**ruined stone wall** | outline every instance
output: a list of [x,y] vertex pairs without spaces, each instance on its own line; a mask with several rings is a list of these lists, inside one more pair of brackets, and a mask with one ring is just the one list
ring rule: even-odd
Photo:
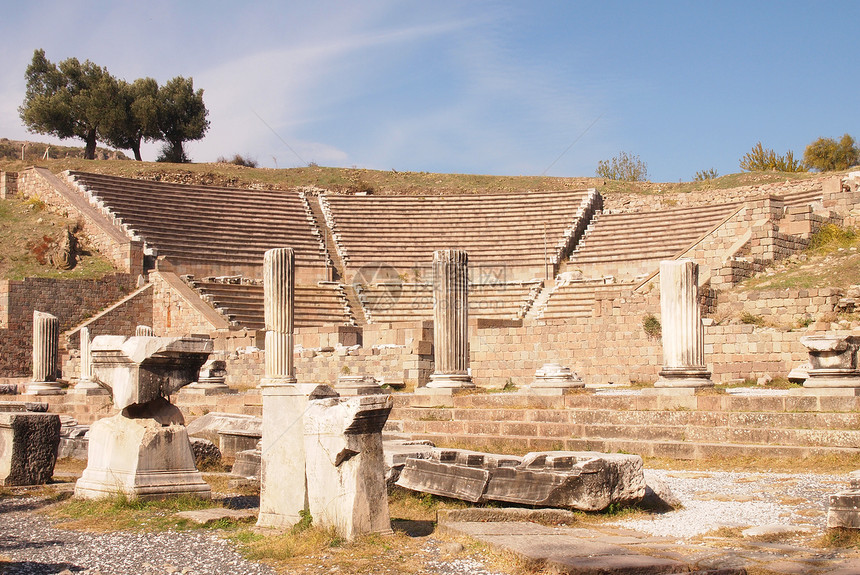
[[152,326],[156,335],[164,337],[183,336],[193,334],[210,334],[214,328],[211,322],[157,273],[151,273],[149,277],[153,286],[152,301]]
[[31,371],[33,310],[45,311],[59,318],[61,331],[71,328],[132,291],[136,279],[128,274],[114,274],[98,280],[65,280],[41,278],[30,278],[23,280],[0,280],[0,376],[27,376]]
[[11,199],[17,197],[18,191],[17,180],[19,175],[15,172],[0,172],[0,199]]
[[[153,289],[152,284],[147,284],[114,304],[88,321],[74,327],[88,327],[91,338],[100,335],[114,335],[133,336],[138,325],[151,325],[153,312]],[[67,348],[72,349],[79,349],[79,342],[78,329],[65,333],[68,339]]]
[[18,190],[24,198],[36,197],[46,204],[51,211],[82,224],[81,233],[85,236],[87,243],[112,262],[117,269],[132,274],[139,274],[143,272],[144,256],[142,242],[124,237],[124,231],[113,234],[106,231],[104,227],[111,225],[106,222],[97,223],[70,202],[47,180],[35,170],[31,168],[19,174],[18,181]]
[[823,319],[834,312],[836,304],[843,295],[843,290],[836,288],[818,288],[802,289],[793,288],[789,289],[767,290],[744,292],[727,292],[719,296],[719,314],[738,316],[745,312],[761,318],[766,324],[787,327],[792,327],[806,320],[816,320]]

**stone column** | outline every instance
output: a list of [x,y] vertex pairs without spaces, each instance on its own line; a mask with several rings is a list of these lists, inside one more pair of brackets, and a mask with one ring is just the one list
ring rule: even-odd
[[144,325],[137,325],[135,332],[135,337],[154,337],[154,331],[152,327]]
[[654,387],[687,388],[709,387],[714,385],[706,368],[704,357],[704,333],[698,301],[698,264],[690,260],[679,260],[661,261],[660,268],[661,312],[663,355],[663,368]]
[[32,358],[33,370],[33,382],[27,386],[26,394],[43,395],[55,395],[64,393],[62,389],[56,382],[59,362],[59,322],[58,318],[50,314],[34,310],[33,319],[33,354]]
[[435,370],[426,386],[432,388],[450,388],[475,387],[468,372],[469,364],[468,310],[468,254],[461,250],[446,249],[435,251],[433,257],[434,331],[434,352]]
[[80,376],[78,382],[72,391],[73,394],[90,395],[107,395],[108,391],[96,383],[93,377],[91,342],[88,327],[82,327],[79,332],[80,342]]
[[261,527],[276,528],[290,527],[301,520],[301,512],[307,508],[307,485],[305,471],[304,414],[311,399],[330,397],[337,395],[331,387],[314,384],[298,384],[294,372],[293,352],[294,300],[294,252],[289,247],[267,250],[264,256],[264,309],[266,333],[265,338],[265,375],[260,385],[263,407],[261,449],[261,479],[260,508],[257,525]]
[[264,301],[265,341],[265,376],[261,386],[296,383],[294,372],[294,300],[295,268],[294,252],[292,248],[279,248],[268,250],[264,255]]

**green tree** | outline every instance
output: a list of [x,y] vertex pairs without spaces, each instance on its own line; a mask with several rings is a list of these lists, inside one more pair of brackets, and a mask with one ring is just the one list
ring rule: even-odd
[[132,149],[136,160],[142,160],[140,149],[143,140],[152,141],[159,139],[161,135],[158,123],[158,85],[156,80],[147,77],[138,79],[130,84],[123,80],[119,82],[119,102],[121,106],[120,112],[115,116],[116,122],[106,127],[105,132],[105,140],[116,149]]
[[56,65],[47,60],[44,50],[36,50],[32,60],[26,71],[27,84],[24,102],[18,111],[23,122],[30,132],[54,135],[62,139],[76,137],[85,141],[85,159],[94,159],[97,140],[106,126],[116,123],[120,114],[118,82],[105,69],[87,60],[82,63],[75,58],[69,58]]
[[847,133],[842,136],[839,142],[831,138],[819,138],[807,146],[804,152],[804,163],[808,169],[816,170],[822,172],[840,170],[845,170],[860,163],[860,150],[851,136]]
[[778,155],[771,149],[765,149],[760,141],[740,160],[740,168],[745,171],[770,171],[793,172],[802,172],[807,171],[799,160],[795,160],[792,151],[788,150],[784,156]]
[[638,156],[622,151],[618,155],[608,160],[603,160],[599,161],[596,173],[599,177],[603,177],[612,180],[635,181],[644,181],[648,179],[647,164],[641,160]]
[[194,91],[192,78],[174,77],[158,90],[158,126],[165,144],[157,161],[181,163],[190,161],[185,152],[183,146],[184,142],[202,139],[209,126],[209,122],[206,118],[208,112],[203,101],[203,89]]

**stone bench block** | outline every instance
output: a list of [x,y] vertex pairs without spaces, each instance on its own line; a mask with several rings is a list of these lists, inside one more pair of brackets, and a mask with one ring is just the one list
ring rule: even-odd
[[0,482],[7,486],[44,484],[52,478],[60,437],[60,415],[35,413],[0,413]]

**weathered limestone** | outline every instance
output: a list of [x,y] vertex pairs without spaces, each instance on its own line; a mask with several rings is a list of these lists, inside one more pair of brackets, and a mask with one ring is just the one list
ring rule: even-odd
[[154,337],[154,331],[152,327],[144,325],[138,325],[135,330],[135,337]]
[[530,392],[541,394],[559,394],[563,393],[567,390],[579,388],[584,388],[585,384],[579,376],[568,367],[562,366],[557,363],[546,363],[540,368],[536,370],[534,379],[528,389]]
[[34,310],[33,317],[33,353],[32,357],[33,377],[32,383],[28,384],[25,393],[35,395],[56,395],[64,393],[61,387],[56,381],[59,367],[59,319],[50,314]]
[[714,386],[704,360],[704,333],[698,301],[698,264],[690,260],[683,259],[660,262],[661,315],[663,354],[664,362],[660,377],[654,385],[658,388],[697,388]]
[[304,414],[311,400],[337,396],[336,392],[328,386],[313,384],[296,384],[293,363],[293,346],[295,262],[293,249],[289,248],[276,248],[264,253],[264,310],[266,331],[265,340],[265,375],[260,385],[263,405],[260,509],[257,525],[261,527],[282,528],[291,526],[301,520],[301,511],[305,509],[308,499],[307,483],[305,477]]
[[828,501],[827,524],[827,528],[845,528],[860,529],[860,470],[849,473],[849,489],[829,496]]
[[381,387],[375,377],[371,375],[340,375],[335,390],[342,396],[351,396],[372,395],[384,393]]
[[295,287],[295,256],[292,248],[278,248],[266,251],[264,255],[263,271],[264,291],[265,349],[265,377],[260,386],[296,383],[294,371],[294,309]]
[[187,393],[207,396],[211,395],[235,393],[237,392],[225,384],[227,371],[225,360],[210,358],[201,368],[196,381],[183,388],[183,393]]
[[83,327],[79,330],[80,344],[80,374],[79,381],[69,393],[88,396],[97,395],[104,395],[109,394],[107,390],[96,382],[93,376],[91,342],[88,327]]
[[56,414],[30,413],[0,413],[0,484],[7,486],[44,484],[52,478],[60,437],[60,417]]
[[309,510],[316,525],[333,527],[347,540],[370,532],[391,533],[383,455],[382,429],[393,406],[392,396],[376,394],[346,398],[334,398],[311,401],[304,418],[304,437]]
[[860,337],[854,336],[824,335],[801,336],[800,341],[809,351],[809,362],[810,368],[807,372],[807,378],[803,384],[804,388],[860,388],[860,370],[858,366],[857,354],[860,347]]
[[426,387],[435,388],[451,388],[474,387],[469,371],[468,300],[468,254],[461,250],[446,249],[435,251],[433,255],[434,334],[434,353],[435,369]]
[[544,507],[555,507],[588,511],[599,511],[614,503],[627,504],[641,500],[645,493],[645,483],[641,456],[584,452],[534,452],[522,457],[488,454],[462,450],[436,449],[430,459],[408,459],[397,484],[405,488],[474,502],[501,501]]
[[165,398],[193,380],[213,347],[209,339],[144,337],[98,336],[92,342],[94,376],[111,388],[115,407],[121,410],[119,414],[94,422],[89,431],[88,465],[75,487],[76,497],[95,498],[121,493],[138,498],[156,498],[176,494],[186,494],[208,498],[211,490],[197,470],[182,413]]

